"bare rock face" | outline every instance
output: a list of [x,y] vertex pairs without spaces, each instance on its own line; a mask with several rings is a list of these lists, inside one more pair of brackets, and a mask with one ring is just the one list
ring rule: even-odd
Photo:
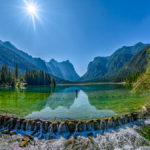
[[52,74],[60,78],[70,81],[76,81],[80,78],[78,74],[76,72],[74,66],[70,62],[69,60],[61,62],[57,62],[56,60],[52,59],[47,63],[47,65],[48,71]]

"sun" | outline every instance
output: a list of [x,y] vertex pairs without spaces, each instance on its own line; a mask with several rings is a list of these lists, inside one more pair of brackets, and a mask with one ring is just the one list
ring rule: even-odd
[[25,4],[24,8],[25,12],[27,15],[28,16],[29,16],[33,23],[34,30],[36,27],[36,21],[41,21],[40,18],[39,14],[40,15],[39,13],[41,12],[41,8],[40,10],[39,5],[37,2],[36,0],[36,2],[33,0],[24,0],[24,4]]
[[34,3],[30,3],[28,4],[27,4],[26,8],[28,13],[33,16],[35,16],[37,13],[37,7]]

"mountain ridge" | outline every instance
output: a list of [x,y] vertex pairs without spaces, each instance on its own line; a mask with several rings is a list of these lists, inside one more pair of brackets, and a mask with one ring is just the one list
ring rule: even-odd
[[[49,72],[53,74],[53,72],[57,73],[55,75],[61,78],[68,79],[71,81],[76,81],[80,78],[78,74],[76,72],[73,65],[72,66],[72,62],[71,64],[69,60],[68,60],[60,62],[56,61],[55,59],[51,59],[47,64],[48,68],[49,68]],[[69,71],[69,75],[68,73]]]
[[80,79],[80,81],[101,81],[110,80],[106,77],[113,73],[119,70],[124,65],[138,52],[147,46],[147,44],[143,44],[142,42],[138,42],[138,43],[132,46],[124,46],[116,50],[112,55],[105,57],[95,57],[94,60],[89,63],[87,71]]
[[[24,65],[27,64],[31,64],[27,67],[23,67],[21,71],[25,71],[27,69],[44,70],[42,71],[48,72],[54,76],[55,77],[57,76],[57,72],[51,71],[49,67],[48,62],[45,61],[40,58],[35,58],[30,55],[27,53],[21,50],[20,50],[14,46],[11,42],[7,41],[3,42],[4,41],[0,41],[1,48],[2,48],[2,47],[6,49],[12,53],[11,57],[13,60],[13,58],[16,54],[18,57],[17,56],[18,60],[20,55],[20,62],[22,60],[24,61]],[[74,77],[74,75],[77,80],[79,77],[75,70],[73,66],[70,62],[71,61],[67,60],[62,62],[64,67],[63,67],[65,70],[65,64],[68,65],[68,63],[71,67],[70,68],[69,67],[70,71],[66,70],[66,71],[68,75],[64,77],[63,73],[62,69],[60,70],[59,68],[60,74],[58,77],[58,78],[62,77],[63,80],[73,81],[75,80]],[[4,61],[0,63],[2,64],[5,64],[6,61],[3,60]],[[16,64],[14,66],[14,64],[10,67],[14,68]],[[7,63],[8,67],[9,66],[11,65]],[[5,54],[7,55],[7,53],[5,50]],[[16,62],[18,65],[19,61]],[[1,52],[2,50],[0,48],[0,50]],[[30,66],[32,66],[32,67],[28,67]],[[73,80],[70,79],[73,78]],[[69,73],[71,72],[72,74]],[[58,65],[57,66],[58,68]]]

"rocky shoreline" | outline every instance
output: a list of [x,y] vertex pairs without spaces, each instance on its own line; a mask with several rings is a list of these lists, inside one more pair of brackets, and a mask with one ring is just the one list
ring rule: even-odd
[[[83,148],[81,149],[87,149],[96,145],[95,150],[101,141],[97,142],[94,141],[99,137],[106,139],[105,134],[112,132],[110,138],[116,131],[117,136],[119,136],[118,129],[124,126],[132,124],[131,129],[139,127],[134,123],[147,118],[150,113],[150,109],[144,108],[142,111],[131,113],[124,115],[105,118],[96,119],[88,120],[69,120],[59,121],[55,120],[51,121],[46,121],[38,119],[36,120],[20,118],[14,115],[2,114],[0,116],[0,149],[10,149],[15,150],[23,148],[26,149],[55,149],[62,149],[66,150],[70,146],[72,148],[78,146]],[[146,145],[149,145],[149,142],[141,137],[140,138],[145,141]]]
[[[28,136],[16,135],[11,135],[13,136],[8,135],[0,134],[0,150],[111,150],[134,150],[149,150],[150,148],[150,141],[141,136],[138,132],[139,131],[141,127],[140,127],[135,124],[133,126],[127,125],[123,126],[119,129],[118,130],[108,131],[103,134],[99,134],[98,133],[96,137],[88,136],[89,137],[78,136],[77,138],[71,137],[68,139],[66,139],[62,137],[58,139],[44,140],[45,139],[40,140],[37,138],[30,139]],[[23,147],[19,145],[24,141],[25,141],[25,138],[28,138],[29,140],[26,146]],[[150,121],[149,124],[150,126]]]
[[67,138],[71,136],[75,136],[82,135],[82,133],[86,136],[95,132],[99,131],[102,133],[106,130],[110,128],[115,128],[122,125],[136,121],[142,118],[142,119],[147,117],[149,115],[149,111],[138,111],[140,112],[136,112],[124,115],[105,118],[96,119],[88,120],[74,120],[56,121],[58,120],[50,121],[46,121],[38,119],[35,120],[29,119],[20,118],[15,116],[5,115],[0,115],[0,131],[3,133],[11,134],[10,131],[20,134],[24,135],[27,134],[37,137],[40,139],[46,139],[46,140],[50,139],[54,139],[62,136],[63,137]]

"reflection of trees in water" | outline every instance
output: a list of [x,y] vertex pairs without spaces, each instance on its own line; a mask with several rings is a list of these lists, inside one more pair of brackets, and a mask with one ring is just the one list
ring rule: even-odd
[[[78,98],[78,93],[80,90],[84,91],[87,95],[90,103],[91,105],[96,106],[95,103],[95,99],[98,103],[99,100],[104,98],[105,100],[109,98],[109,97],[113,98],[116,97],[116,93],[118,89],[124,91],[126,90],[122,90],[125,88],[124,85],[105,84],[104,84],[99,84],[95,85],[71,85],[61,86],[57,86],[54,93],[51,96],[47,104],[51,109],[55,109],[59,106],[64,106],[62,107],[70,108],[70,107],[74,102],[75,98]],[[127,94],[120,93],[120,98],[123,95],[127,96],[125,95]],[[117,97],[119,96],[118,94]],[[94,104],[93,102],[94,99]]]
[[[76,98],[80,98],[76,96],[79,94],[77,93],[81,90],[87,94],[89,103],[94,106],[98,109],[102,109],[102,107],[109,108],[109,107],[106,107],[106,103],[107,105],[108,106],[112,103],[107,103],[110,101],[116,99],[122,99],[126,98],[131,95],[127,94],[127,90],[123,90],[126,88],[122,85],[108,85],[102,84],[104,85],[76,85],[56,86],[56,88],[44,87],[29,87],[25,89],[21,90],[17,90],[17,91],[13,89],[1,90],[0,95],[0,110],[6,111],[6,110],[11,113],[21,114],[19,115],[23,116],[26,115],[34,111],[39,111],[45,108],[45,106],[49,106],[51,109],[55,109],[60,106],[67,108],[70,108],[73,104]],[[75,91],[78,90],[78,92]]]
[[[62,106],[62,103],[61,104],[56,102],[58,102],[58,101],[54,99],[51,99],[53,103],[52,102],[54,108],[54,106],[56,107],[53,109],[51,109],[52,105],[51,108],[49,105],[42,110],[38,112],[34,112],[25,117],[29,118],[31,118],[29,117],[36,119],[38,118],[51,119],[55,118],[59,120],[62,119],[70,118],[75,119],[84,119],[97,118],[106,116],[110,116],[115,115],[115,113],[109,110],[98,110],[93,106],[89,103],[88,97],[84,91],[80,90],[79,93],[78,98],[76,98],[74,99],[73,104],[72,103],[70,107],[69,105],[69,108],[65,106]],[[67,91],[71,90],[73,92],[71,92],[74,96],[75,97],[75,88],[74,88],[71,87],[64,90]],[[51,98],[55,98],[53,96],[56,94],[53,94]],[[65,102],[67,101],[62,100],[62,102]],[[53,104],[57,104],[58,105],[55,105]],[[68,93],[67,94],[68,96]],[[66,103],[63,103],[64,104]]]
[[0,95],[0,111],[2,111],[17,114],[23,116],[28,114],[32,112],[33,111],[39,111],[44,108],[47,102],[47,100],[54,91],[56,89],[49,87],[28,87],[30,88],[22,89],[16,89],[18,90],[13,89],[1,90]]
[[[53,109],[57,108],[59,106],[64,106],[68,108],[72,105],[76,96],[76,90],[77,88],[79,92],[80,90],[84,91],[87,94],[88,98],[90,104],[94,106],[98,109],[103,109],[103,108],[107,109],[112,108],[108,106],[112,104],[113,103],[109,103],[111,100],[111,102],[116,99],[117,101],[117,99],[121,100],[129,98],[131,96],[129,92],[129,89],[123,85],[117,84],[98,84],[96,85],[73,85],[65,87],[66,86],[62,86],[60,91],[53,94],[50,100],[51,100],[51,103],[49,103],[49,106]],[[69,93],[73,92],[72,93],[72,94]],[[58,89],[60,88],[59,86]],[[75,94],[75,98],[74,96]],[[65,94],[66,93],[68,94]]]
[[144,98],[142,95],[138,94],[131,94],[130,90],[131,88],[126,87],[123,85],[99,85],[95,86],[90,86],[89,88],[85,86],[83,87],[82,87],[84,91],[88,96],[89,101],[91,105],[97,107],[95,108],[100,110],[105,109],[113,110],[114,112],[121,113],[126,113],[135,111],[139,109],[143,104],[144,106]]

